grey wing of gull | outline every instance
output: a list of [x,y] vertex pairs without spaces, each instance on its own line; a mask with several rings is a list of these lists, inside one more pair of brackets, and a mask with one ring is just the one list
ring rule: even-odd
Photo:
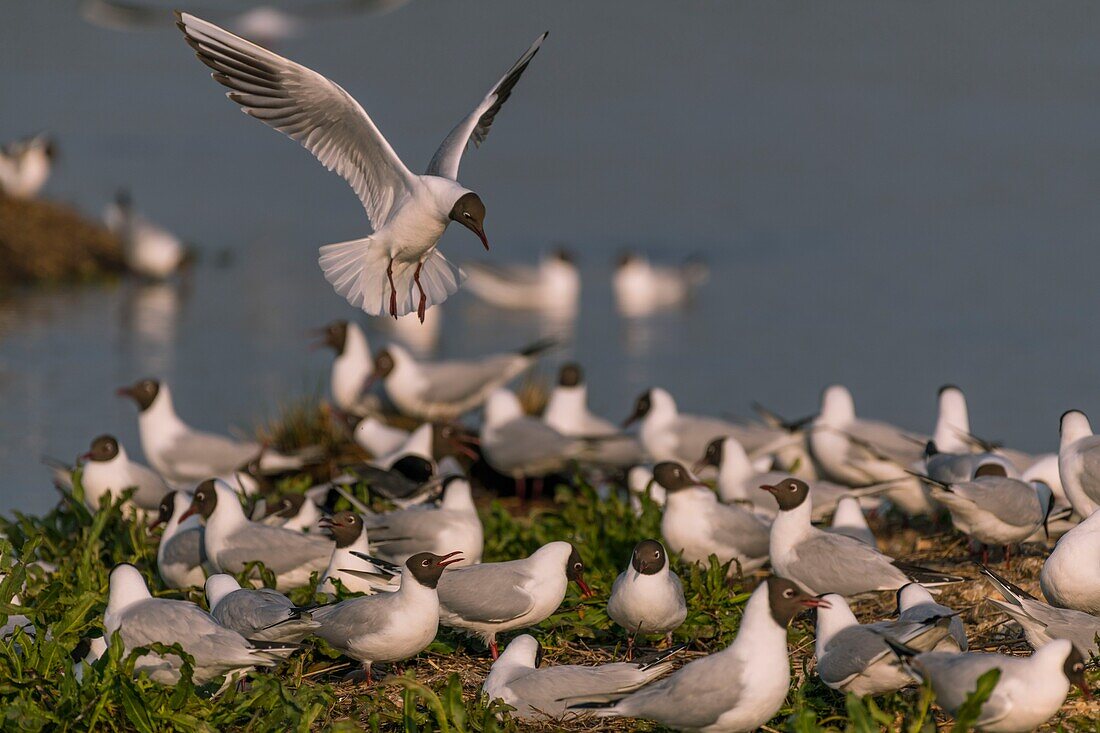
[[816,593],[834,592],[846,596],[871,590],[896,588],[908,581],[905,574],[891,564],[891,559],[858,540],[846,536],[822,532],[813,532],[811,536],[798,544],[795,559],[788,564],[788,573],[794,581],[805,584]]
[[[925,602],[914,606],[901,612],[899,620],[903,621],[926,622],[934,616],[950,616],[955,613],[952,609],[934,602]],[[958,615],[954,615],[949,624],[949,633],[958,645],[961,651],[965,651],[969,648],[964,623]]]
[[176,473],[208,478],[211,473],[215,475],[233,470],[247,463],[260,453],[261,445],[250,441],[238,441],[227,437],[199,431],[192,431],[180,436],[170,447],[160,451],[161,460],[169,464]]
[[[880,658],[892,653],[882,636],[863,626],[852,626],[839,631],[826,645],[825,654],[818,658],[817,671],[822,680],[829,684],[840,684],[851,677],[861,673]],[[906,642],[899,637],[898,641]]]
[[320,535],[308,534],[276,527],[251,523],[228,538],[226,545],[215,560],[222,569],[238,572],[249,562],[262,561],[267,569],[276,574],[286,573],[306,565],[314,565],[321,571],[326,567],[334,546],[331,540]]
[[1031,487],[1018,481],[991,478],[956,485],[951,488],[953,492],[973,502],[976,507],[992,514],[1004,523],[1016,526],[1023,526],[1042,521],[1043,512],[1040,508],[1037,495]]
[[1068,639],[1086,656],[1098,654],[1097,634],[1100,634],[1100,618],[1077,610],[1057,608],[1036,599],[1021,598],[1019,606],[991,599],[993,603],[1002,609],[1027,630],[1031,628],[1032,632],[1028,634],[1030,640],[1031,634],[1037,632],[1037,638],[1047,637],[1051,639],[1061,638]]
[[185,564],[191,567],[196,567],[205,562],[206,558],[203,542],[203,530],[198,527],[181,531],[174,535],[165,546],[161,560],[164,564]]
[[932,648],[934,644],[947,635],[947,631],[928,624],[902,621],[892,621],[862,626],[852,626],[838,632],[826,646],[824,657],[818,660],[818,671],[823,680],[837,685],[852,676],[860,673],[881,658],[893,654],[884,640],[883,634],[923,652]]
[[443,573],[437,586],[440,603],[445,609],[469,621],[494,623],[508,621],[519,617],[531,610],[534,601],[524,586],[533,579],[513,562],[486,564],[451,569]]
[[120,633],[129,648],[157,642],[167,644],[178,643],[196,659],[196,665],[204,667],[235,661],[245,665],[254,661],[249,644],[241,635],[220,625],[208,613],[188,602],[163,599],[148,599],[126,610],[121,616]]
[[164,496],[169,490],[165,483],[158,474],[146,467],[131,462],[130,467],[131,476],[137,481],[137,488],[132,497],[132,502],[142,509],[155,510]]
[[531,363],[530,359],[517,354],[497,354],[474,361],[455,361],[420,364],[420,368],[426,379],[426,386],[421,396],[425,401],[435,403],[446,403],[464,400],[503,384],[522,371]]
[[712,724],[735,704],[742,694],[745,670],[734,666],[716,654],[692,662],[666,678],[645,686],[621,701],[615,708],[620,714],[652,719],[670,727],[685,729],[698,729]]
[[[877,451],[900,465],[909,466],[923,457],[924,449],[929,437],[901,430],[887,423],[869,420],[857,420],[843,431],[859,440],[868,442],[875,446]],[[861,458],[866,458],[864,449],[853,446],[859,453]]]
[[1100,501],[1100,435],[1084,439],[1081,445],[1082,450],[1080,468],[1081,474],[1081,484],[1088,496],[1095,501]]
[[565,665],[536,669],[527,674],[510,681],[507,686],[516,697],[540,712],[555,718],[565,715],[567,706],[582,701],[613,700],[641,686],[648,677],[636,664],[617,663],[591,667]]
[[282,594],[270,589],[261,589],[257,590],[243,589],[229,594],[217,605],[212,614],[219,623],[246,636],[249,634],[286,620],[292,613],[293,604]]
[[754,558],[765,557],[769,551],[770,527],[752,513],[739,507],[719,504],[708,518],[711,528],[712,538],[717,542],[724,542],[736,548],[738,553]]
[[353,598],[334,604],[317,607],[310,611],[312,619],[322,625],[314,633],[329,642],[342,647],[358,632],[369,632],[384,628],[391,621],[392,607],[391,601],[396,595],[380,594]]
[[583,443],[575,439],[564,436],[538,419],[522,416],[507,423],[499,428],[500,438],[492,448],[492,460],[496,467],[505,471],[532,467],[552,467],[563,463],[580,452]]

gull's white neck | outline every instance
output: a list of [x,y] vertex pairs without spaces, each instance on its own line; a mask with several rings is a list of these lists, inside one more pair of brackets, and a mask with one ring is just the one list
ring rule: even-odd
[[131,606],[152,597],[143,578],[135,568],[129,567],[121,567],[112,571],[110,578],[108,603],[104,615],[105,630],[109,634],[114,632],[119,627],[119,615]]
[[349,323],[346,329],[344,350],[333,362],[331,377],[331,386],[334,399],[338,405],[346,409],[352,406],[358,401],[366,381],[372,372],[373,366],[368,341],[359,326]]
[[753,466],[739,441],[733,438],[728,438],[723,441],[722,448],[722,457],[718,473],[718,486],[723,500],[728,502],[736,500],[750,500],[749,489],[745,484],[755,473]]
[[787,656],[787,629],[778,625],[772,616],[768,596],[768,583],[762,583],[753,593],[746,606],[737,636],[733,643],[719,654],[732,656],[743,661],[747,664],[768,666],[781,663],[789,677],[789,662]]
[[969,453],[969,447],[963,436],[970,434],[970,425],[965,397],[961,391],[953,388],[947,388],[939,395],[938,406],[938,415],[933,437],[936,446],[939,451],[947,453]]
[[835,636],[839,632],[846,628],[860,624],[844,598],[836,594],[828,594],[823,598],[829,602],[829,607],[818,607],[816,611],[817,617],[815,644],[815,652],[820,658],[828,644]]
[[583,417],[587,412],[587,388],[584,383],[569,387],[557,385],[552,391],[543,415],[544,422],[564,434],[583,432]]
[[1089,419],[1082,412],[1070,412],[1063,417],[1061,428],[1060,446],[1064,448],[1081,439],[1093,435],[1093,431]]
[[146,409],[139,413],[139,431],[141,435],[143,445],[157,445],[171,439],[176,435],[188,431],[186,424],[179,418],[174,408],[171,392],[167,384],[161,383],[158,389],[157,395],[150,406]]

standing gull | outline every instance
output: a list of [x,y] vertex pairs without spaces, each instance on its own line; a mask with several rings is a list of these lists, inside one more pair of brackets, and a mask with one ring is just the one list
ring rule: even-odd
[[480,146],[501,108],[547,35],[542,34],[474,109],[445,139],[422,176],[410,172],[362,108],[345,90],[319,74],[190,14],[177,14],[178,24],[201,61],[213,70],[213,78],[231,91],[226,94],[248,114],[302,143],[324,166],[345,178],[361,200],[374,231],[370,237],[324,246],[319,261],[327,279],[351,304],[371,314],[399,316],[416,310],[422,322],[427,308],[442,302],[456,291],[465,274],[438,251],[436,245],[450,221],[456,221],[476,234],[488,250],[484,227],[485,207],[479,195],[456,182],[461,156],[470,142]]
[[[333,538],[335,545],[329,564],[318,582],[318,591],[325,594],[336,595],[336,580],[349,592],[371,594],[384,590],[394,590],[397,586],[372,576],[379,573],[380,568],[373,563],[360,557],[372,555],[368,532],[362,517],[352,511],[341,511],[321,521],[321,527]],[[367,575],[355,575],[352,571],[356,571]]]
[[705,563],[712,553],[722,563],[731,563],[728,573],[750,572],[760,567],[768,560],[769,538],[769,526],[753,513],[736,505],[721,504],[712,490],[702,485],[680,464],[672,462],[661,462],[654,467],[654,479],[667,493],[661,524],[661,531],[671,551],[679,553],[684,561]]
[[755,590],[747,603],[737,636],[731,645],[722,651],[694,660],[663,680],[650,684],[612,704],[594,703],[575,705],[570,709],[596,709],[596,715],[649,719],[676,730],[715,732],[752,731],[769,721],[783,705],[790,687],[790,661],[787,642],[787,626],[798,613],[808,607],[821,607],[825,602],[804,593],[792,582],[773,575]]
[[1100,502],[1100,436],[1094,435],[1088,417],[1080,410],[1070,410],[1063,414],[1060,421],[1060,445],[1058,457],[1059,473],[1066,497],[1076,512],[1085,519],[1095,512]]
[[442,499],[438,506],[419,506],[402,509],[368,518],[367,528],[378,545],[377,555],[399,564],[413,554],[420,552],[443,554],[448,551],[459,551],[463,557],[462,564],[471,565],[480,562],[484,546],[482,525],[475,506],[469,481],[460,475],[444,479]]
[[496,638],[499,633],[532,626],[548,618],[562,604],[569,581],[576,582],[586,596],[592,594],[583,578],[584,565],[577,550],[568,542],[557,541],[546,544],[525,559],[455,568],[442,577],[439,584],[440,621],[443,625],[464,630],[483,639],[490,649],[494,659],[498,657]]
[[1044,596],[1054,606],[1073,609],[1092,614],[1100,615],[1100,575],[1097,571],[1097,559],[1100,555],[1100,512],[1095,512],[1060,538],[1054,549],[1045,561],[1040,574],[1040,586]]
[[779,507],[779,513],[771,526],[770,543],[770,559],[774,570],[797,583],[809,592],[817,594],[832,592],[848,597],[871,591],[895,590],[914,580],[930,585],[940,585],[965,580],[959,577],[899,562],[854,538],[821,530],[811,525],[812,508],[807,484],[793,477],[773,486],[760,487],[774,495]]
[[607,615],[629,633],[627,657],[630,659],[636,634],[667,634],[669,641],[673,631],[683,623],[687,616],[686,600],[681,580],[670,568],[664,546],[656,540],[648,539],[637,544],[632,553],[630,567],[619,574],[613,584],[607,607]]
[[367,382],[373,370],[373,362],[368,340],[358,324],[341,319],[331,322],[314,333],[321,340],[313,348],[327,347],[335,353],[330,376],[330,392],[336,408],[347,415],[361,416],[376,411],[380,401],[366,393]]
[[462,560],[453,553],[444,556],[422,553],[409,557],[402,572],[400,588],[394,592],[360,597],[317,608],[312,611],[313,618],[322,624],[315,634],[341,652],[361,663],[369,681],[373,663],[400,661],[418,654],[435,639],[440,618],[440,608],[437,586],[447,566]]
[[579,273],[571,253],[563,248],[557,248],[549,256],[543,257],[536,266],[519,265],[499,266],[483,263],[466,264],[469,274],[468,288],[483,300],[501,308],[546,310],[569,316],[574,314],[578,306],[581,282]]
[[9,143],[0,148],[0,191],[11,197],[24,199],[36,196],[48,180],[57,150],[53,139],[43,133],[32,137]]
[[128,191],[122,190],[117,193],[115,201],[104,211],[104,221],[109,230],[121,240],[124,258],[127,268],[136,275],[153,280],[165,280],[182,267],[188,259],[189,253],[181,240],[176,235],[142,216],[134,208]]

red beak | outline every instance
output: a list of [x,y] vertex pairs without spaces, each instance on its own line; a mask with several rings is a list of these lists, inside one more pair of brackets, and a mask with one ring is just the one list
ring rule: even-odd
[[128,387],[121,387],[116,390],[116,395],[119,396],[128,397],[132,395],[131,389]]
[[582,592],[582,598],[589,598],[595,595],[595,593],[586,583],[583,578],[578,577],[575,581],[580,588]]
[[441,567],[443,567],[463,561],[464,559],[461,555],[461,551],[455,551],[443,556],[441,560],[437,564]]
[[760,485],[759,488],[774,494],[777,489],[775,486],[765,485]]
[[828,601],[820,598],[806,598],[801,601],[801,604],[807,607],[816,608],[832,608]]
[[92,456],[91,452],[87,452],[78,456],[78,462],[86,461],[90,459]]
[[183,521],[199,512],[198,506],[193,502],[187,509],[180,517],[179,522],[183,523]]
[[161,517],[160,519],[159,515],[153,519],[148,525],[149,530],[156,528],[162,523]]

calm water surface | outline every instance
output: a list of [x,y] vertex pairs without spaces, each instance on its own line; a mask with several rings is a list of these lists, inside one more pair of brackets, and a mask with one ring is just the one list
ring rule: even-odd
[[[686,409],[743,415],[754,398],[792,415],[811,412],[823,385],[840,380],[853,388],[859,411],[928,430],[937,386],[951,380],[967,389],[975,430],[1036,451],[1056,446],[1058,415],[1071,406],[1100,413],[1095,320],[1100,236],[1100,8],[1082,3],[774,3],[618,1],[415,0],[391,14],[317,25],[279,49],[337,80],[362,102],[411,168],[422,168],[441,138],[540,31],[552,33],[482,148],[467,154],[461,179],[484,196],[494,261],[523,261],[559,241],[578,251],[584,273],[583,309],[559,358],[578,357],[588,369],[595,409],[624,417],[635,394],[653,383],[670,387]],[[329,357],[307,349],[306,329],[355,313],[328,287],[315,263],[317,246],[364,235],[368,222],[350,190],[293,143],[239,114],[173,30],[127,35],[86,25],[69,2],[9,2],[0,31],[0,140],[47,128],[58,135],[64,154],[47,193],[96,213],[120,184],[130,186],[141,209],[209,252],[231,251],[231,267],[205,262],[186,287],[119,285],[10,296],[0,304],[0,509],[44,510],[55,498],[38,459],[44,453],[72,458],[98,433],[114,432],[138,454],[135,409],[113,396],[114,387],[148,374],[171,381],[182,416],[202,427],[247,429],[290,398],[323,390]],[[608,285],[612,255],[627,245],[671,261],[696,252],[711,262],[712,278],[692,308],[633,323],[615,316]],[[463,292],[444,305],[440,355],[469,355],[526,344],[550,326],[534,317],[493,311]],[[451,259],[483,258],[477,239],[457,228],[442,240]]]

